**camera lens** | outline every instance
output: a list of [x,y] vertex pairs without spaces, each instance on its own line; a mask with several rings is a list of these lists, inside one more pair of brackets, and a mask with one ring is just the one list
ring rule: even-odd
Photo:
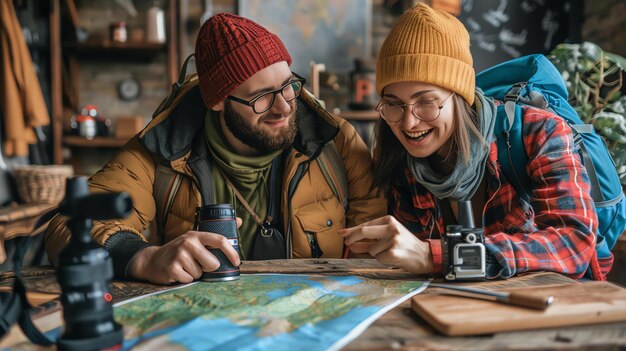
[[[235,216],[235,212],[231,204],[213,204],[206,205],[198,209],[196,222],[198,231],[209,232],[219,234],[226,237],[235,250],[239,253],[238,236]],[[225,254],[221,249],[217,249],[209,248],[209,251],[216,256],[220,263],[220,267],[216,271],[210,272],[204,272],[201,279],[205,281],[227,281],[239,279],[240,275],[239,267],[233,265]]]
[[87,244],[79,243],[77,239],[72,237],[72,244],[67,247],[59,257],[59,267],[57,271],[57,277],[62,290],[61,299],[63,306],[63,315],[65,323],[65,330],[57,345],[60,350],[88,350],[113,348],[121,344],[123,337],[122,327],[113,318],[112,296],[108,288],[113,275],[113,269],[111,259],[108,252],[93,242]]

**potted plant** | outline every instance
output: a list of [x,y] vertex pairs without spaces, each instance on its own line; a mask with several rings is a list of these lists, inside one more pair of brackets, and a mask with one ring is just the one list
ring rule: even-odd
[[603,51],[598,45],[588,42],[580,44],[560,44],[550,53],[548,57],[561,73],[568,90],[571,104],[585,123],[593,124],[597,132],[603,137],[614,160],[622,185],[626,187],[626,87],[623,83],[623,78],[626,67],[626,59],[620,56]]

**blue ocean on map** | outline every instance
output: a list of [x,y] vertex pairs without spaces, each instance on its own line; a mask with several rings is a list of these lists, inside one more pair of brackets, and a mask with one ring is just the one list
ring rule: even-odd
[[[326,288],[321,282],[307,279],[305,280],[299,279],[296,281],[307,284],[324,294],[329,294],[341,297],[346,297],[357,296],[357,294],[353,292],[333,291]],[[286,289],[280,289],[269,292],[267,294],[270,298],[275,299],[289,296],[299,289],[297,286]],[[363,282],[363,280],[356,277],[349,276],[351,277],[333,277],[329,280],[335,281],[345,286],[355,285]],[[284,277],[269,276],[261,281],[263,283],[277,283],[286,281]]]
[[289,333],[284,333],[273,336],[261,337],[257,334],[260,328],[249,328],[232,323],[227,319],[209,320],[199,317],[175,327],[167,328],[146,334],[139,338],[124,341],[123,350],[129,350],[145,340],[149,340],[160,335],[167,335],[168,343],[182,345],[189,350],[237,350],[248,351],[275,350],[279,351],[306,350],[316,350],[327,349],[365,319],[380,309],[380,307],[363,307],[354,309],[342,316],[335,319],[301,327]]

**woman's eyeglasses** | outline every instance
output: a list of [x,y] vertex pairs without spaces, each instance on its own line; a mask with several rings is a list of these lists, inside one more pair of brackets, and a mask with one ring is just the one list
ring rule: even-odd
[[405,115],[405,108],[409,107],[413,116],[421,121],[430,122],[436,120],[439,116],[442,109],[455,93],[453,92],[450,96],[443,101],[441,105],[437,105],[434,100],[420,100],[410,104],[391,103],[379,104],[376,108],[382,118],[388,122],[392,123],[396,123],[402,120]]

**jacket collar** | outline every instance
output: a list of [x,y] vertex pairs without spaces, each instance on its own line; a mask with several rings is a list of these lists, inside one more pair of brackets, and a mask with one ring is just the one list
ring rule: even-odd
[[[203,145],[194,141],[198,134],[203,135],[206,110],[202,100],[197,80],[193,80],[183,87],[170,106],[166,106],[148,125],[140,134],[140,140],[149,151],[168,161],[175,161],[187,156],[195,145]],[[321,152],[324,145],[335,137],[339,131],[339,123],[332,115],[322,108],[321,104],[304,90],[298,99],[297,120],[298,131],[292,147],[310,158],[316,158]]]

